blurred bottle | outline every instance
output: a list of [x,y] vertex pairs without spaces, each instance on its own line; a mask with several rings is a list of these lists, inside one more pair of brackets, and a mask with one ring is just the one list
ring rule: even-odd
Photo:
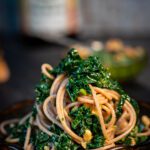
[[21,4],[22,16],[22,29],[25,34],[33,36],[42,38],[53,37],[60,37],[60,36],[76,34],[78,29],[77,30],[78,26],[77,7],[77,1],[75,0],[26,0],[22,0]]

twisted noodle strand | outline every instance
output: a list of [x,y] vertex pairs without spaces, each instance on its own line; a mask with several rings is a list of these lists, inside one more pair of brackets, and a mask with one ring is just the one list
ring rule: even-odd
[[6,128],[5,130],[5,126],[16,123],[20,122],[19,121],[18,117],[17,119],[12,119],[4,121],[0,124],[0,130],[2,134],[7,135],[8,134]]
[[53,123],[60,127],[62,129],[63,129],[62,125],[57,121],[53,115],[50,115],[53,113],[50,113],[50,111],[48,107],[48,103],[50,102],[53,97],[54,96],[50,96],[44,101],[43,108],[44,113],[49,120]]
[[[90,85],[89,85],[92,92],[92,93],[96,107],[97,111],[98,111],[98,115],[102,130],[103,134],[106,139],[108,139],[108,137],[105,125],[104,120],[102,113],[102,110],[101,105],[99,105],[96,95],[96,92],[95,92],[93,87]],[[99,92],[101,92],[101,90],[96,90]]]
[[83,142],[83,139],[74,133],[68,126],[66,122],[66,119],[64,113],[63,102],[65,91],[65,87],[68,81],[68,79],[65,79],[62,83],[59,89],[58,90],[57,96],[56,99],[56,107],[58,116],[61,123],[65,131],[74,139],[75,139],[76,142],[79,143]]
[[48,78],[53,79],[54,79],[54,76],[49,73],[48,71],[49,69],[49,71],[53,69],[51,65],[47,64],[43,64],[41,68],[43,74],[47,76]]
[[31,117],[29,121],[30,124],[28,128],[26,133],[24,145],[24,149],[27,149],[29,144],[31,133],[31,128],[32,130],[31,126],[33,122],[33,117]]

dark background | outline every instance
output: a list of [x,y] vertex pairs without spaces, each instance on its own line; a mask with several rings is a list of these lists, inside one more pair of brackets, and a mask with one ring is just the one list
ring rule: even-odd
[[[35,97],[34,89],[36,85],[40,79],[40,71],[41,64],[46,62],[52,64],[50,65],[55,66],[68,50],[68,48],[60,44],[68,35],[65,35],[57,41],[48,40],[49,42],[44,41],[42,36],[38,38],[34,35],[27,35],[22,29],[22,18],[20,9],[20,1],[14,0],[2,0],[0,3],[0,49],[4,51],[4,56],[8,64],[11,74],[9,81],[0,85],[0,109],[5,108],[15,102],[20,101],[26,99],[34,99]],[[70,37],[75,40],[83,42],[88,43],[88,41],[97,39],[98,40],[104,41],[112,37],[121,38],[126,44],[137,45],[143,46],[146,49],[148,57],[150,57],[150,16],[149,18],[150,11],[149,7],[150,1],[142,0],[127,0],[123,2],[118,0],[111,1],[107,1],[101,0],[102,1],[95,0],[95,2],[89,0],[85,2],[85,0],[79,3],[79,8],[78,12],[79,24],[78,32],[74,36]],[[129,95],[138,100],[150,101],[150,62],[149,62],[145,69],[136,79],[131,81],[127,84],[126,82],[122,83],[123,87],[129,92]]]

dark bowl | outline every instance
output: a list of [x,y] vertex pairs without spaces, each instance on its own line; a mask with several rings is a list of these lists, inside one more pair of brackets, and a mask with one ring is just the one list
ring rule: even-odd
[[[24,115],[30,111],[31,111],[32,107],[32,106],[34,102],[33,100],[26,100],[19,102],[1,111],[0,112],[0,122],[11,118],[20,117]],[[139,145],[126,147],[124,146],[117,146],[113,148],[110,149],[113,150],[121,150],[119,149],[126,150],[150,150],[150,138],[148,138],[148,140],[144,142]],[[0,134],[0,150],[22,150],[22,149],[19,145],[13,144],[11,144],[4,142],[4,136]],[[141,101],[137,101],[139,102],[140,110],[140,116],[144,114],[150,116],[150,103],[145,102]]]

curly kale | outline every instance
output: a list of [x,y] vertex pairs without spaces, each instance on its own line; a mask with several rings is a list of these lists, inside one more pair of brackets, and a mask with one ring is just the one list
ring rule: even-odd
[[[77,97],[80,92],[80,89],[85,89],[87,93],[91,93],[89,86],[89,84],[92,84],[98,86],[102,86],[100,80],[104,75],[103,69],[104,71],[104,69],[99,61],[100,60],[96,57],[89,57],[89,58],[81,63],[80,64],[77,69],[73,72],[69,78],[69,81],[67,86],[67,90],[69,94],[72,101],[74,101]],[[104,74],[107,75],[105,76],[106,78],[110,75],[108,74]]]
[[49,129],[49,130],[57,135],[60,135],[65,132],[61,129],[61,128],[54,124],[52,124]]
[[42,75],[40,82],[36,87],[35,91],[36,95],[36,99],[37,103],[41,104],[49,95],[49,91],[52,84],[52,80],[47,77],[43,74]]
[[61,134],[59,138],[54,142],[55,148],[57,150],[83,150],[83,148],[79,145],[74,142],[71,138],[71,137],[64,133],[65,134]]
[[37,128],[33,130],[32,131],[31,138],[31,142],[33,145],[35,149],[36,150],[44,150],[45,147],[51,147],[53,145],[55,148],[55,150],[75,150],[79,149],[82,150],[82,148],[72,140],[70,136],[65,133],[64,132],[64,131],[55,125],[53,124],[51,125],[49,130],[54,133],[56,133],[51,136],[47,135],[47,134]]
[[89,86],[89,84],[95,85],[95,86],[103,88],[116,89],[116,90],[120,89],[120,87],[118,83],[110,79],[110,73],[108,73],[106,69],[102,66],[101,62],[100,62],[98,57],[89,57],[89,58],[80,63],[80,64],[77,69],[73,72],[72,73],[69,77],[69,81],[67,85],[67,90],[69,94],[72,101],[76,101],[75,100],[80,92],[81,89],[87,90],[85,91],[90,94],[91,92]]
[[104,140],[105,142],[104,136],[101,135],[100,137],[98,134],[96,135],[95,136],[89,144],[88,142],[87,148],[89,149],[94,148],[98,148],[103,146],[104,144]]
[[69,114],[70,116],[73,120],[71,124],[72,129],[78,134],[78,135],[83,136],[85,132],[85,130],[89,129],[92,132],[93,136],[93,137],[90,143],[87,144],[87,148],[92,149],[90,148],[95,148],[102,147],[104,144],[105,139],[104,139],[99,121],[97,117],[97,116],[92,114],[90,108],[87,108],[87,107],[83,105],[77,108],[76,107],[72,108]]
[[39,130],[34,130],[34,134],[32,131],[31,140],[31,141],[34,146],[36,150],[44,150],[45,145],[46,146],[50,146],[51,142],[51,137],[45,133]]
[[118,103],[116,110],[116,114],[118,118],[121,116],[122,112],[122,108],[126,100],[129,101],[134,108],[136,112],[137,116],[139,113],[139,107],[137,101],[136,101],[128,96],[124,91],[122,94],[121,92],[121,97],[119,102]]
[[61,61],[58,65],[58,66],[54,68],[51,72],[52,74],[57,75],[63,73],[71,74],[73,72],[78,68],[79,64],[83,61],[79,55],[76,49],[71,49],[68,53],[66,57],[63,59]]
[[69,114],[70,116],[73,120],[71,124],[72,129],[78,134],[78,135],[83,136],[84,133],[86,129],[90,129],[90,128],[92,125],[92,120],[91,113],[90,109],[85,107],[86,106],[82,106],[78,108],[75,108],[77,107],[72,108]]
[[128,95],[124,94],[122,94],[119,102],[118,103],[116,110],[116,114],[118,118],[121,116],[122,112],[122,108],[125,102],[126,99],[127,101]]

